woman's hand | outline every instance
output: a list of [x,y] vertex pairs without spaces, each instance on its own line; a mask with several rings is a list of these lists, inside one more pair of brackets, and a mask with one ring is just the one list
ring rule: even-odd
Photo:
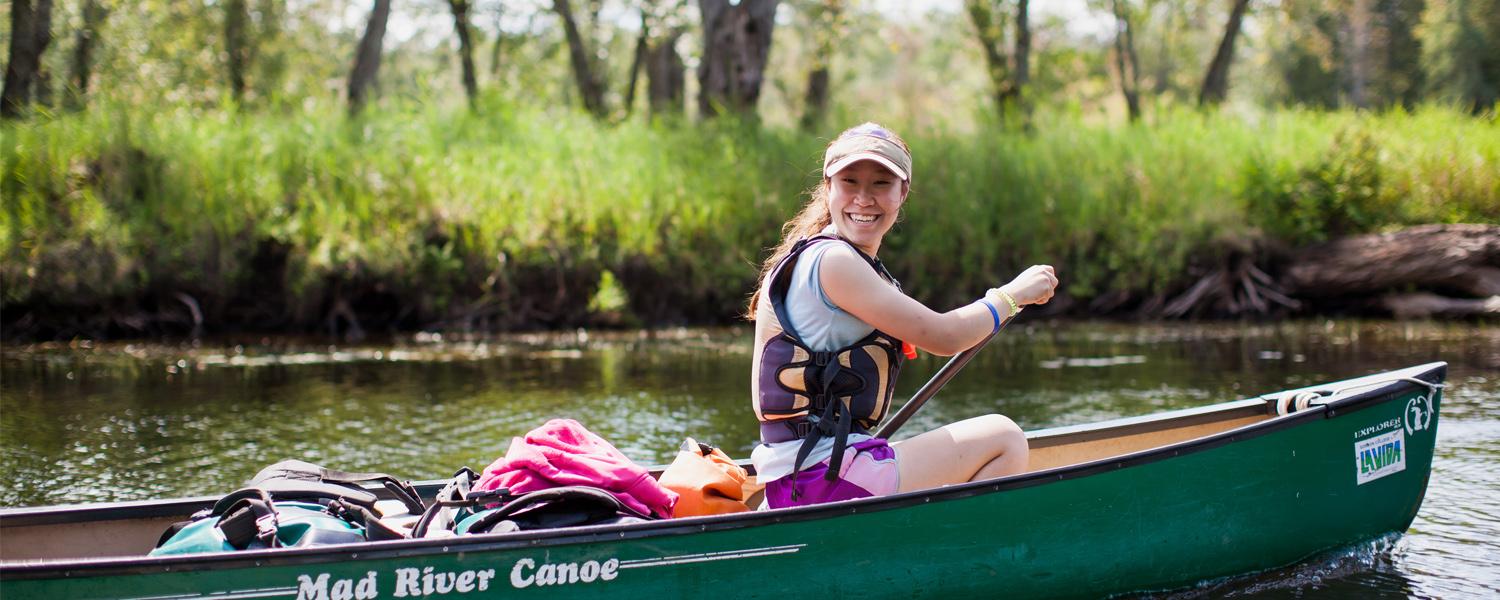
[[[1045,304],[1053,297],[1058,281],[1053,267],[1049,265],[1034,265],[1026,270],[1012,281],[1000,287],[999,290],[1009,294],[1019,306],[1033,304]],[[1000,306],[1005,306],[1002,299]]]

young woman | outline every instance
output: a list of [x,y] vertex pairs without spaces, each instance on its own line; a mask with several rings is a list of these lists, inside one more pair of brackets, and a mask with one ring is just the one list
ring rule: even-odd
[[823,179],[802,211],[784,226],[784,239],[765,264],[760,285],[749,306],[756,328],[752,391],[762,442],[751,455],[759,480],[767,483],[767,503],[773,508],[891,494],[1024,472],[1029,454],[1023,431],[1010,419],[994,414],[963,420],[894,444],[868,435],[886,413],[903,355],[914,356],[913,346],[940,355],[953,355],[981,341],[1021,306],[1048,302],[1058,282],[1051,266],[1036,266],[972,303],[941,314],[904,295],[877,257],[884,234],[896,223],[911,186],[912,155],[901,138],[881,125],[866,123],[843,132],[825,151]]

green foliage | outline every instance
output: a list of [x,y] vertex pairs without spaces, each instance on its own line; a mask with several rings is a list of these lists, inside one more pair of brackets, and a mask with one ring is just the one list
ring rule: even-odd
[[[1500,149],[1497,145],[1495,121],[1473,121],[1444,109],[1427,106],[1413,115],[1354,116],[1308,114],[1309,120],[1333,134],[1309,129],[1296,133],[1298,151],[1264,149],[1251,155],[1245,162],[1244,198],[1248,220],[1265,236],[1289,244],[1302,244],[1405,225],[1439,222],[1500,222]],[[1458,139],[1446,139],[1436,131],[1448,131]],[[1307,148],[1319,148],[1316,156],[1305,156]]]
[[664,271],[677,260],[691,262],[696,279],[683,280],[684,287],[726,287],[726,274],[741,283],[757,250],[774,242],[776,216],[805,184],[801,172],[781,167],[782,157],[810,155],[806,139],[722,124],[723,130],[707,132],[640,123],[604,130],[569,112],[515,114],[515,107],[493,103],[481,115],[412,106],[347,122],[334,102],[284,116],[217,113],[181,108],[155,113],[113,107],[5,129],[5,164],[4,301],[81,305],[168,287],[227,295],[254,275],[249,268],[263,242],[290,248],[285,286],[305,294],[330,281],[385,281],[399,290],[419,290],[436,314],[476,295],[502,255],[507,265],[498,282],[531,268],[591,272],[632,259],[643,259]]
[[628,306],[628,293],[615,277],[612,271],[604,270],[601,275],[597,286],[597,290],[589,302],[588,308],[591,313],[600,313],[623,310]]
[[1273,67],[1281,82],[1283,88],[1282,103],[1324,109],[1339,107],[1343,92],[1339,71],[1345,50],[1339,42],[1338,31],[1341,25],[1338,14],[1318,3],[1294,4],[1281,14],[1274,16],[1279,27],[1294,32],[1276,43],[1272,56]]
[[1500,96],[1500,9],[1493,0],[1430,0],[1422,20],[1423,37],[1422,60],[1428,75],[1429,86],[1435,98],[1464,105],[1477,114],[1492,110]]
[[[740,312],[765,249],[776,243],[780,225],[805,202],[826,142],[817,136],[724,121],[697,127],[633,122],[604,127],[573,111],[544,112],[491,98],[478,113],[419,105],[379,107],[357,122],[344,120],[340,103],[315,104],[278,116],[178,108],[152,112],[117,105],[6,128],[0,154],[5,192],[0,257],[4,304],[87,307],[161,291],[186,290],[200,299],[271,293],[266,276],[296,303],[316,302],[342,285],[358,285],[416,299],[423,319],[458,318],[480,306],[498,306],[502,317],[566,297],[568,308],[549,323],[585,322],[593,312],[721,322]],[[1088,298],[1114,289],[1147,294],[1177,284],[1186,266],[1263,234],[1297,242],[1409,223],[1500,220],[1500,126],[1442,109],[1425,107],[1414,114],[1280,112],[1248,120],[1223,114],[1165,111],[1149,126],[1098,126],[1074,117],[1039,112],[1035,133],[1008,131],[973,134],[918,128],[907,130],[917,175],[902,221],[887,240],[885,258],[913,296],[938,308],[960,304],[1034,263],[1056,264],[1070,294]],[[279,249],[284,269],[257,271],[269,248]]]
[[1380,196],[1381,172],[1378,148],[1367,132],[1339,132],[1325,155],[1316,163],[1299,168],[1294,176],[1288,177],[1252,160],[1248,168],[1251,181],[1246,190],[1246,198],[1251,222],[1261,227],[1267,235],[1295,244],[1304,244],[1332,238],[1369,232],[1400,221],[1396,202]]

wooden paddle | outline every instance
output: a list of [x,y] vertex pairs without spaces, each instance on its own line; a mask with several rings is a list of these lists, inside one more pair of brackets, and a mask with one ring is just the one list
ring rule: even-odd
[[879,438],[888,439],[913,415],[975,356],[979,353],[998,332],[1014,319],[1014,314],[1004,320],[994,331],[972,347],[955,355],[894,414],[893,413],[874,435]]

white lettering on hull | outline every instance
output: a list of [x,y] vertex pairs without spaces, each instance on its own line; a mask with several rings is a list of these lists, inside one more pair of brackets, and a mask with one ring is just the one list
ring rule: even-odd
[[[376,571],[369,571],[364,578],[357,583],[352,579],[341,579],[334,582],[331,591],[329,585],[330,577],[328,573],[319,574],[316,579],[304,574],[298,576],[299,584],[296,593],[296,600],[370,600],[378,595]],[[245,599],[254,596],[238,596]]]
[[597,580],[610,581],[617,577],[621,561],[611,558],[602,563],[592,560],[581,563],[542,564],[539,568],[532,558],[522,558],[517,561],[512,569],[510,579],[512,586],[519,589],[531,586],[564,585],[582,582],[591,583]]

